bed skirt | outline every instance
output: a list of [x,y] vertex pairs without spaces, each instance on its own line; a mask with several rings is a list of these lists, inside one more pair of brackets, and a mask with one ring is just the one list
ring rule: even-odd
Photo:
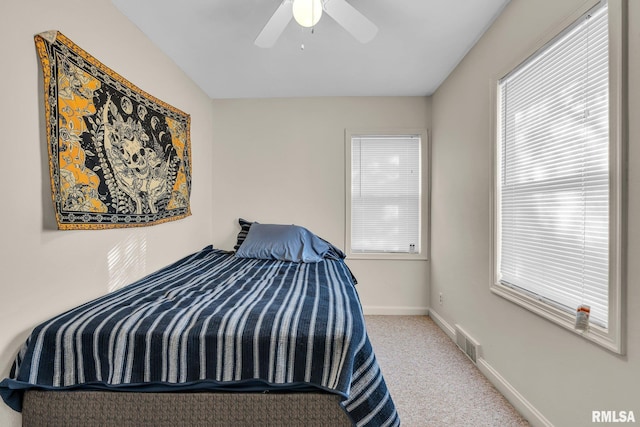
[[95,391],[52,391],[30,390],[25,393],[22,415],[24,427],[57,426],[101,426],[105,427],[142,426],[219,426],[250,427],[259,426],[324,427],[329,426],[344,427],[353,425],[339,403],[340,396],[326,393],[150,393]]

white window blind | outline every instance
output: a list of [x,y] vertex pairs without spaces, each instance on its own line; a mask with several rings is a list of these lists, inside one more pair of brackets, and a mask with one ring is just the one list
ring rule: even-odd
[[499,82],[500,103],[499,122],[500,142],[499,165],[500,170],[499,269],[501,283],[518,289],[573,314],[580,304],[591,305],[591,321],[607,328],[608,317],[609,237],[609,93],[607,4],[603,4],[551,42]]
[[421,135],[380,136],[372,135],[352,135],[351,143],[351,253],[420,253],[420,199],[421,177],[420,165]]

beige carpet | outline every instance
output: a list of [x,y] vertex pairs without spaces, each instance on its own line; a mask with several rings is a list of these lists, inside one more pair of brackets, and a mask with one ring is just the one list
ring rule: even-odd
[[403,427],[495,426],[500,427],[529,425],[442,330],[427,316],[365,316],[366,326],[386,382],[396,405]]

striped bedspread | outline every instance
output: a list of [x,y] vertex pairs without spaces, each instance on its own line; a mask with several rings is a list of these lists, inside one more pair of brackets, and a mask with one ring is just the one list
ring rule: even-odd
[[341,259],[329,259],[313,264],[238,258],[231,253],[207,247],[124,288],[64,313],[36,327],[17,356],[10,377],[0,382],[0,393],[5,402],[15,410],[21,410],[23,391],[30,388],[51,389],[98,389],[140,391],[224,390],[235,391],[320,389],[341,395],[343,407],[356,426],[374,426],[399,425],[399,419],[376,360],[365,329],[363,315],[350,271]]

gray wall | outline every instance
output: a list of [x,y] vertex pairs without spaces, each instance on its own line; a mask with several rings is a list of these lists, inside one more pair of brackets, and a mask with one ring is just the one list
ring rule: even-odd
[[[215,246],[230,249],[234,243],[238,217],[261,222],[292,223],[304,226],[338,246],[344,249],[345,226],[345,128],[362,130],[430,128],[431,100],[425,97],[327,97],[313,98],[227,100],[213,100],[215,154],[213,162],[216,221],[214,225],[213,238]],[[428,305],[428,261],[397,261],[347,260],[359,282],[358,289],[366,313],[426,313]]]
[[[638,148],[640,125],[633,118],[640,114],[640,2],[630,1],[629,19],[630,85],[629,173],[628,286],[627,302],[628,350],[626,356],[618,356],[571,333],[491,293],[491,239],[492,145],[491,80],[507,69],[548,32],[584,4],[582,0],[512,0],[503,13],[433,96],[433,141],[431,301],[433,310],[448,327],[458,323],[482,345],[483,357],[481,368],[503,386],[514,387],[507,394],[538,424],[549,422],[557,426],[591,425],[592,410],[632,410],[639,416],[638,384],[640,380],[640,270],[636,260],[640,258],[640,152]],[[443,296],[443,304],[437,303],[440,292]]]
[[[0,74],[0,119],[2,155],[0,174],[2,205],[0,216],[3,229],[0,246],[0,304],[0,378],[7,376],[12,362],[28,331],[46,318],[128,283],[210,243],[212,224],[212,171],[210,161],[212,157],[211,132],[212,126],[210,100],[192,81],[107,0],[82,1],[78,0],[42,1],[34,0],[0,2],[1,69]],[[155,226],[131,229],[88,231],[56,231],[54,227],[45,142],[41,73],[33,38],[35,34],[56,28],[99,60],[145,91],[191,115],[192,123],[191,133],[194,183],[191,201],[193,215],[185,219]],[[20,425],[20,416],[4,404],[0,404],[0,426]],[[121,258],[108,257],[117,253]]]

